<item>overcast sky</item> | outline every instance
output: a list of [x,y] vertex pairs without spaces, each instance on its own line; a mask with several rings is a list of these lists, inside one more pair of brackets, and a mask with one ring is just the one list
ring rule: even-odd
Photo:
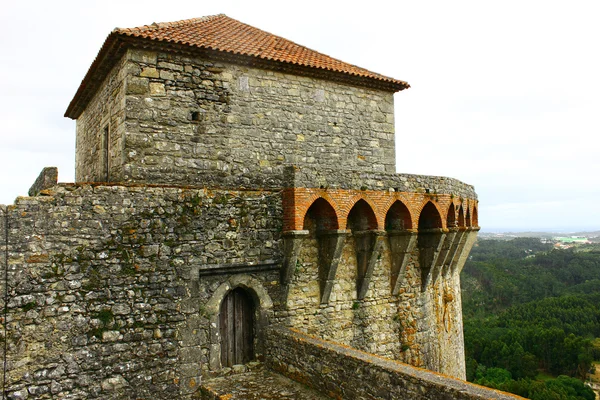
[[115,27],[130,27],[224,13],[239,20],[337,58],[410,83],[412,87],[395,95],[397,166],[399,172],[450,176],[474,185],[480,200],[479,220],[484,230],[600,229],[600,163],[598,139],[600,132],[600,1],[582,1],[403,1],[337,2],[321,1],[151,1],[39,1],[4,2],[0,15],[0,74],[2,81],[0,95],[0,203],[11,204],[17,196],[24,195],[44,166],[58,166],[60,182],[74,181],[75,122],[62,116],[107,35]]

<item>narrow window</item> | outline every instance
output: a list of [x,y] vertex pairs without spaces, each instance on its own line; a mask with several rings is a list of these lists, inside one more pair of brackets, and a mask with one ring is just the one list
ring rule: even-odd
[[105,178],[105,182],[109,182],[109,142],[110,136],[109,127],[108,125],[104,128],[103,137],[103,150],[102,154],[103,158],[102,164],[103,172],[103,177]]

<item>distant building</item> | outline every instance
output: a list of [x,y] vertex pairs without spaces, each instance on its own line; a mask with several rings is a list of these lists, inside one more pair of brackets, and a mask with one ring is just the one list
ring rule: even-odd
[[553,240],[554,240],[561,243],[578,244],[587,244],[591,243],[588,239],[587,237],[579,236],[571,236],[569,237],[554,237]]

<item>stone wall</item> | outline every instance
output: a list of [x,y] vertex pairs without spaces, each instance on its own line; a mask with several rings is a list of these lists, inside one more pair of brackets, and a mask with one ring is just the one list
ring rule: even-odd
[[[278,193],[259,191],[215,191],[187,188],[85,185],[62,185],[43,191],[42,197],[18,198],[14,205],[8,206],[7,313],[2,337],[6,339],[6,392],[9,398],[184,398],[197,389],[203,372],[209,371],[211,352],[218,340],[211,326],[215,317],[209,306],[220,301],[214,294],[237,285],[256,293],[258,318],[266,326],[272,307],[271,297],[276,298],[279,275],[273,260],[280,259],[281,197]],[[4,255],[5,234],[2,229],[0,255]],[[0,227],[4,228],[5,218],[1,214]]]
[[[129,50],[124,59],[113,71],[81,117],[78,149],[95,149],[97,138],[99,122],[90,121],[91,116],[105,120],[109,111],[116,113],[125,126],[117,132],[124,135],[123,156],[121,169],[111,170],[111,180],[156,183],[217,185],[231,187],[253,187],[270,188],[283,186],[281,179],[284,166],[292,164],[314,168],[351,169],[360,171],[393,173],[395,169],[393,103],[392,93],[320,80],[170,53]],[[94,163],[80,156],[77,179],[81,181],[95,176]],[[98,106],[109,94],[113,94],[115,108],[99,110]]]
[[[453,270],[448,266],[442,267],[437,278],[424,275],[420,263],[423,250],[416,246],[407,254],[404,269],[394,277],[393,266],[400,254],[392,249],[393,243],[388,235],[382,233],[375,239],[380,247],[368,256],[374,260],[372,270],[365,277],[367,285],[361,295],[359,251],[365,234],[360,232],[345,231],[339,261],[335,267],[335,277],[324,301],[321,271],[324,265],[321,252],[326,244],[309,225],[308,235],[298,239],[298,249],[289,283],[286,287],[285,309],[276,314],[287,317],[283,320],[286,325],[315,336],[368,352],[465,379],[465,372],[459,276],[461,270]],[[472,244],[465,241],[463,251],[468,254]],[[466,234],[470,241],[474,240],[476,232]]]
[[[284,231],[287,190],[212,190],[199,187],[101,183],[95,184],[61,184],[40,190],[37,197],[21,197],[0,216],[0,257],[8,246],[2,290],[8,300],[3,336],[6,340],[6,388],[9,398],[130,398],[134,397],[189,398],[205,376],[221,370],[219,316],[222,299],[233,289],[242,288],[251,296],[254,309],[256,355],[260,359],[266,350],[264,331],[270,325],[288,326],[348,346],[456,376],[464,376],[462,328],[458,275],[477,229],[451,222],[463,205],[457,195],[358,190],[351,196],[339,196],[349,202],[333,213],[339,220],[328,232],[319,229],[323,215],[306,205],[292,211],[301,213],[302,231]],[[397,196],[407,204],[406,214],[391,212],[399,202],[368,200],[380,196]],[[420,219],[437,212],[439,225],[436,229],[421,229]],[[319,193],[327,189],[295,189],[298,193],[325,202]],[[465,209],[475,211],[475,201],[466,198]]]
[[428,193],[433,195],[440,194],[452,194],[457,197],[461,197],[476,200],[477,196],[473,186],[462,182],[456,179],[448,177],[380,172],[339,170],[326,166],[316,169],[299,166],[290,166],[285,168],[286,180],[286,187],[315,188],[369,190],[378,190],[402,192]]
[[[75,163],[75,179],[79,182],[94,182],[121,181],[123,176],[124,154],[125,114],[126,78],[130,72],[127,69],[127,61],[124,57],[116,65],[106,78],[104,83],[91,100],[85,110],[77,120]],[[109,166],[109,171],[107,172],[104,160],[106,147],[108,148]],[[105,143],[105,130],[108,130],[108,144]]]
[[471,198],[459,198],[458,194],[465,194],[459,184],[456,196],[449,184],[446,193],[407,192],[364,190],[291,188],[284,191],[284,237],[287,259],[283,262],[286,279],[288,324],[308,333],[376,354],[385,356],[461,378],[465,377],[459,274],[477,233],[477,202]]
[[[7,339],[6,330],[6,310],[5,305],[6,293],[6,282],[4,274],[7,269],[8,263],[7,242],[7,215],[6,213],[7,207],[0,204],[0,263],[3,276],[0,277],[0,308],[2,311],[0,334],[0,355],[2,356],[2,360],[5,361],[5,344]],[[3,367],[2,376],[2,382],[4,382],[6,370]]]
[[267,335],[267,364],[275,370],[297,381],[319,390],[334,398],[353,399],[374,399],[455,400],[495,399],[509,400],[522,399],[521,397],[461,381],[447,376],[416,368],[349,348],[335,343],[324,341],[302,333],[280,328],[271,328]]
[[[405,358],[401,352],[400,319],[398,315],[398,298],[391,295],[390,280],[390,263],[388,245],[383,241],[385,247],[375,265],[369,288],[364,298],[359,300],[357,294],[357,278],[356,243],[353,235],[349,235],[345,238],[341,258],[335,275],[335,279],[328,302],[321,304],[321,289],[319,283],[319,245],[313,233],[305,239],[297,259],[296,271],[290,284],[287,302],[287,313],[289,317],[289,325],[313,335],[377,354],[400,359]],[[406,281],[407,290],[413,292],[409,287],[413,282]],[[413,308],[411,315],[419,311]]]

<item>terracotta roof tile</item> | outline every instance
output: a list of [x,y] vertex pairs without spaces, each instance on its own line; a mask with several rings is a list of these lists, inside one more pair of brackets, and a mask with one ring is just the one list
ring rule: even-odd
[[305,67],[378,82],[395,91],[403,90],[410,87],[406,82],[394,79],[339,60],[241,22],[222,14],[217,15],[164,23],[155,23],[134,28],[116,28],[109,36],[78,90],[65,115],[72,118],[77,118],[88,100],[94,85],[98,80],[98,75],[114,62],[118,49],[119,38],[128,37],[207,49],[242,56],[253,57],[271,62],[287,64],[307,68]]
[[116,29],[118,33],[136,37],[181,44],[256,57],[264,59],[339,72],[378,80],[398,83],[408,88],[408,83],[384,76],[336,59],[272,34],[238,21],[223,14],[217,15],[166,23],[157,23],[136,28]]

